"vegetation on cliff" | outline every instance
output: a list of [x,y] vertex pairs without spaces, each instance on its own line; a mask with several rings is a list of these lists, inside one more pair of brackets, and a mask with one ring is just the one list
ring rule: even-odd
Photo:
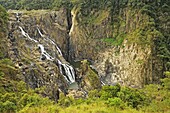
[[6,40],[4,37],[6,36],[7,26],[8,19],[8,15],[5,9],[6,8],[3,8],[0,4],[0,59],[6,57],[7,55],[7,50],[6,45],[7,47]]
[[[169,0],[107,0],[74,0],[70,1],[54,0],[44,0],[38,1],[34,0],[30,2],[27,0],[18,0],[10,1],[0,0],[0,3],[8,9],[53,9],[51,8],[57,9],[62,7],[66,7],[71,8],[76,7],[80,10],[78,16],[81,17],[78,21],[81,22],[83,27],[89,26],[93,27],[96,25],[100,24],[108,17],[110,24],[112,32],[106,37],[100,37],[98,41],[102,41],[102,43],[106,43],[110,46],[121,46],[125,38],[131,43],[136,42],[140,45],[147,46],[145,45],[154,46],[153,55],[155,55],[161,59],[163,65],[162,69],[164,74],[163,80],[162,78],[160,84],[153,84],[147,85],[141,89],[135,89],[118,85],[112,86],[104,86],[100,88],[96,87],[95,80],[97,79],[97,75],[91,70],[89,66],[86,67],[88,71],[84,70],[85,76],[86,74],[87,83],[89,82],[93,87],[91,88],[87,98],[74,99],[73,97],[65,96],[61,93],[60,98],[56,103],[45,96],[39,95],[40,89],[31,89],[26,83],[21,80],[22,76],[10,59],[7,53],[6,33],[7,27],[7,20],[8,18],[7,13],[4,8],[0,5],[0,26],[1,24],[0,33],[0,112],[5,113],[11,112],[32,113],[39,112],[48,113],[73,112],[78,113],[82,112],[93,113],[103,113],[122,112],[126,113],[131,112],[137,113],[141,112],[170,112],[170,31],[169,26],[170,4]],[[121,16],[121,6],[124,10],[128,9],[131,19],[128,21],[133,21],[125,23],[125,22]],[[139,19],[137,22],[142,23],[129,26],[130,23],[134,23],[133,18]],[[94,38],[90,32],[87,36],[89,38]],[[122,33],[121,29],[124,29],[125,32]],[[106,11],[107,14],[102,13]],[[135,16],[136,13],[140,15]],[[143,18],[140,20],[139,18]]]

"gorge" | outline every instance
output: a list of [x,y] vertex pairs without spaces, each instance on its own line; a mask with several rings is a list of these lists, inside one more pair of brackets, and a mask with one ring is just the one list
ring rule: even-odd
[[[137,42],[132,42],[127,38],[121,41],[121,45],[114,46],[106,44],[110,44],[101,40],[105,40],[101,37],[107,37],[112,35],[111,28],[108,20],[110,16],[106,15],[102,15],[104,16],[100,23],[86,26],[79,24],[78,13],[79,13],[78,9],[74,8],[68,14],[68,10],[62,9],[59,11],[46,11],[46,10],[38,12],[34,11],[31,12],[27,11],[10,11],[10,28],[11,32],[8,32],[18,41],[17,43],[19,55],[22,59],[24,57],[19,52],[29,49],[26,53],[29,57],[30,52],[36,51],[34,56],[36,60],[34,61],[29,61],[31,65],[33,64],[38,66],[37,62],[44,63],[45,67],[42,68],[52,67],[47,64],[50,62],[56,64],[58,72],[55,74],[62,74],[66,81],[65,83],[72,83],[76,81],[76,76],[73,67],[64,59],[68,59],[70,62],[88,59],[92,63],[91,67],[97,71],[98,75],[98,79],[100,79],[102,84],[106,84],[113,85],[117,83],[128,86],[137,87],[141,87],[147,83],[158,82],[160,77],[162,76],[162,72],[160,67],[162,67],[161,61],[154,55],[153,51],[154,47],[147,44],[147,42],[142,45]],[[140,23],[140,20],[133,20],[133,21],[125,24],[133,26],[134,22],[136,21],[136,27],[141,26],[146,26],[144,22]],[[149,21],[149,17],[144,16],[143,18],[141,14],[135,16],[141,15],[141,20]],[[22,64],[26,64],[20,59],[14,59],[13,61],[17,63],[22,62]],[[128,19],[134,17],[129,14],[128,17],[121,17],[123,18],[128,22]],[[19,37],[23,38],[19,35],[22,34],[26,38],[25,41],[22,39],[16,39]],[[124,30],[126,26],[120,26],[120,30]],[[117,35],[123,38],[125,37],[122,33]],[[37,61],[39,60],[37,55],[38,53],[40,57],[41,61]],[[82,78],[80,77],[85,75],[77,75],[78,78]],[[123,10],[121,15],[125,15]],[[99,30],[102,35],[98,35]],[[133,34],[128,37],[132,38]],[[102,29],[104,25],[106,29]],[[133,29],[134,28],[129,28],[128,30]],[[118,31],[121,32],[126,32],[124,31]],[[20,47],[20,42],[22,44]],[[39,53],[37,48],[39,48]],[[21,49],[24,48],[25,50]],[[14,48],[11,49],[14,50]]]
[[[48,102],[53,106],[55,102],[57,105],[66,107],[75,106],[79,109],[79,104],[88,104],[101,107],[106,105],[110,110],[112,106],[124,111],[125,106],[135,108],[135,110],[144,109],[142,112],[147,112],[144,106],[154,103],[154,99],[163,105],[167,105],[169,97],[167,99],[168,92],[170,64],[170,40],[169,36],[170,32],[169,21],[169,1],[137,0],[122,0],[124,1],[115,0],[83,1],[79,0],[63,1],[56,0],[43,1],[41,5],[33,2],[27,3],[18,0],[17,5],[13,8],[9,1],[6,3],[0,0],[1,4],[9,10],[5,13],[0,12],[0,23],[3,25],[0,29],[0,34],[1,38],[0,43],[0,87],[1,85],[0,100],[3,102],[1,106],[6,106],[5,101],[6,96],[12,98],[7,93],[11,92],[10,95],[16,95],[16,98],[22,98],[17,102],[9,99],[9,101],[15,103],[17,107],[12,109],[28,112],[31,107],[39,106],[35,103],[43,102],[39,105],[45,105],[44,101]],[[38,94],[45,99],[46,97],[50,100],[41,100]],[[150,95],[153,88],[154,96]],[[48,113],[52,109],[48,106]],[[166,100],[167,103],[161,103]],[[6,17],[5,21],[1,21]],[[53,105],[49,102],[53,101]],[[3,112],[11,112],[9,110]],[[57,107],[54,109],[61,109]],[[57,110],[53,113],[59,112]],[[90,112],[89,107],[87,110]],[[97,111],[93,113],[99,113]],[[161,91],[163,92],[161,96]]]

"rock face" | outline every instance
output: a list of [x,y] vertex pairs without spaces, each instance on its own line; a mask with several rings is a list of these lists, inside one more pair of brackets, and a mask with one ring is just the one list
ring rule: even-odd
[[[57,42],[57,46],[58,44],[59,48],[63,48],[61,50],[64,56],[67,57],[68,33],[68,26],[66,10],[62,9],[59,11],[49,11],[45,10],[29,11],[9,11],[10,15],[11,22],[14,21],[18,21],[20,22],[19,25],[23,27],[24,30],[27,30],[27,32],[31,37],[33,36],[37,36],[36,39],[38,36],[38,35],[40,36],[38,31],[37,28],[39,28],[39,29],[44,35],[49,36],[53,39],[54,42]],[[16,29],[17,27],[18,23],[10,23],[11,27],[8,29]],[[19,20],[16,20],[17,18],[15,14],[18,13],[19,18],[20,16]],[[15,26],[16,28],[14,28]]]
[[43,90],[43,95],[48,96],[56,101],[59,97],[59,91],[66,93],[69,84],[75,81],[75,77],[74,70],[70,64],[64,59],[67,58],[68,32],[67,16],[65,10],[58,11],[9,11],[10,18],[9,25],[8,44],[10,49],[9,51],[9,55],[11,59],[15,64],[16,68],[20,70],[23,80],[32,88],[39,88]]
[[[142,87],[142,85],[149,83],[150,83],[159,79],[158,74],[162,75],[161,74],[161,67],[158,71],[156,66],[161,65],[159,62],[156,62],[158,60],[153,59],[151,51],[151,48],[148,48],[144,50],[141,48],[136,44],[127,45],[126,46],[127,42],[124,42],[124,48],[119,48],[119,53],[116,53],[116,48],[110,49],[103,53],[100,53],[98,56],[98,60],[95,61],[94,65],[98,71],[99,75],[100,76],[102,81],[106,84],[109,84],[114,85],[115,83],[119,83],[123,85],[134,87]],[[155,63],[158,63],[155,67],[154,65]]]
[[[151,25],[152,19],[147,14],[142,14],[140,10],[132,10],[127,5],[127,7],[119,9],[119,13],[112,16],[110,15],[110,11],[108,10],[91,11],[91,16],[83,15],[83,12],[81,12],[80,8],[75,7],[72,11],[72,26],[70,34],[71,43],[72,49],[71,55],[72,59],[76,60],[81,59],[87,59],[92,61],[93,65],[98,72],[101,79],[104,84],[109,84],[113,85],[116,83],[120,83],[124,85],[128,85],[134,87],[141,87],[145,84],[154,82],[158,82],[160,77],[163,75],[162,71],[162,67],[161,61],[156,55],[154,41],[153,43],[154,38],[153,34],[158,35],[156,30],[153,26],[153,30],[147,29],[153,25]],[[114,20],[111,19],[114,18]]]

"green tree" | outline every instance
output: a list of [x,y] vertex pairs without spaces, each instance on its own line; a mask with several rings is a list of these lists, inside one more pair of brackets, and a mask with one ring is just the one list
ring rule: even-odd
[[103,86],[100,92],[101,98],[102,99],[107,100],[109,98],[117,97],[117,93],[119,92],[121,88],[119,84],[118,84],[114,86]]
[[132,106],[133,108],[137,108],[139,106],[143,106],[149,103],[148,100],[147,96],[143,93],[138,90],[133,89],[125,87],[121,88],[121,91],[117,94],[119,98],[125,102],[127,102],[128,106]]
[[7,101],[2,104],[3,108],[4,109],[1,111],[6,112],[10,113],[15,112],[16,108],[17,108],[15,104],[14,103],[7,100]]
[[168,90],[170,90],[170,72],[168,71],[164,73],[166,77],[160,81],[162,81],[162,83],[163,87]]

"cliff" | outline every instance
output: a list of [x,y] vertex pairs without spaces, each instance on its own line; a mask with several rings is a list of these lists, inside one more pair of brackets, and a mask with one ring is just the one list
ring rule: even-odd
[[[86,91],[100,88],[101,84],[106,85],[114,85],[117,83],[128,86],[135,87],[141,87],[146,84],[153,83],[159,83],[159,79],[163,77],[163,72],[169,68],[165,65],[164,58],[162,59],[159,55],[159,42],[167,37],[164,32],[160,31],[163,29],[168,32],[167,27],[159,28],[161,22],[165,26],[165,20],[160,20],[160,23],[155,22],[159,21],[150,11],[150,7],[155,3],[148,3],[136,4],[137,6],[129,2],[121,4],[116,2],[112,4],[116,7],[111,6],[99,8],[97,6],[91,7],[91,5],[85,7],[81,4],[75,4],[72,10],[62,8],[58,11],[39,10],[25,11],[19,11],[9,10],[10,21],[9,22],[9,35],[8,33],[10,51],[8,53],[10,57],[15,64],[16,68],[20,69],[21,72],[26,83],[33,88],[45,87],[54,88],[54,92],[60,90],[66,93],[70,83],[78,82],[78,87]],[[81,65],[80,65],[74,69],[69,63],[73,64],[77,61],[82,61]],[[161,18],[163,13],[155,15]],[[87,59],[90,63],[83,63]],[[156,7],[163,6],[157,3]],[[163,16],[167,16],[165,12]],[[96,81],[95,85],[92,81]],[[89,11],[88,7],[92,8]]]
[[71,67],[64,58],[64,55],[67,59],[66,51],[67,53],[67,46],[68,40],[67,29],[68,25],[67,22],[66,11],[62,10],[58,11],[49,11],[45,10],[31,11],[15,11],[13,10],[8,12],[9,14],[8,45],[9,49],[8,53],[10,58],[13,62],[15,66],[19,71],[22,78],[27,84],[30,87],[34,89],[37,88],[44,89],[43,95],[49,96],[51,98],[57,100],[59,95],[59,91],[66,93],[68,88],[68,82],[69,78],[65,79],[68,76],[64,76],[67,72],[71,75],[73,70],[68,70],[72,68]]
[[[88,10],[87,7],[79,5],[75,6],[72,10],[72,26],[70,34],[71,44],[71,55],[72,59],[87,59],[92,62],[93,66],[98,72],[99,76],[104,84],[113,84],[117,83],[134,87],[141,87],[145,84],[154,83],[158,83],[160,78],[163,77],[164,63],[163,65],[162,60],[158,55],[158,44],[163,37],[164,33],[159,30],[156,26],[161,26],[155,21],[158,21],[156,17],[153,16],[152,12],[148,13],[149,8],[154,4],[153,2],[134,5],[129,3],[123,5],[119,1],[116,5],[114,9],[111,7],[100,7],[99,10],[95,7]],[[157,14],[157,17],[161,17],[163,15]],[[157,4],[156,7],[160,7]]]
[[[86,0],[54,0],[44,1],[40,0],[32,1],[27,0],[9,1],[0,0],[0,91],[0,112],[51,112],[109,112],[163,112],[169,112],[170,98],[169,90],[170,86],[170,24],[169,18],[170,12],[170,4],[169,0]],[[2,4],[8,11],[8,12],[1,6]]]

